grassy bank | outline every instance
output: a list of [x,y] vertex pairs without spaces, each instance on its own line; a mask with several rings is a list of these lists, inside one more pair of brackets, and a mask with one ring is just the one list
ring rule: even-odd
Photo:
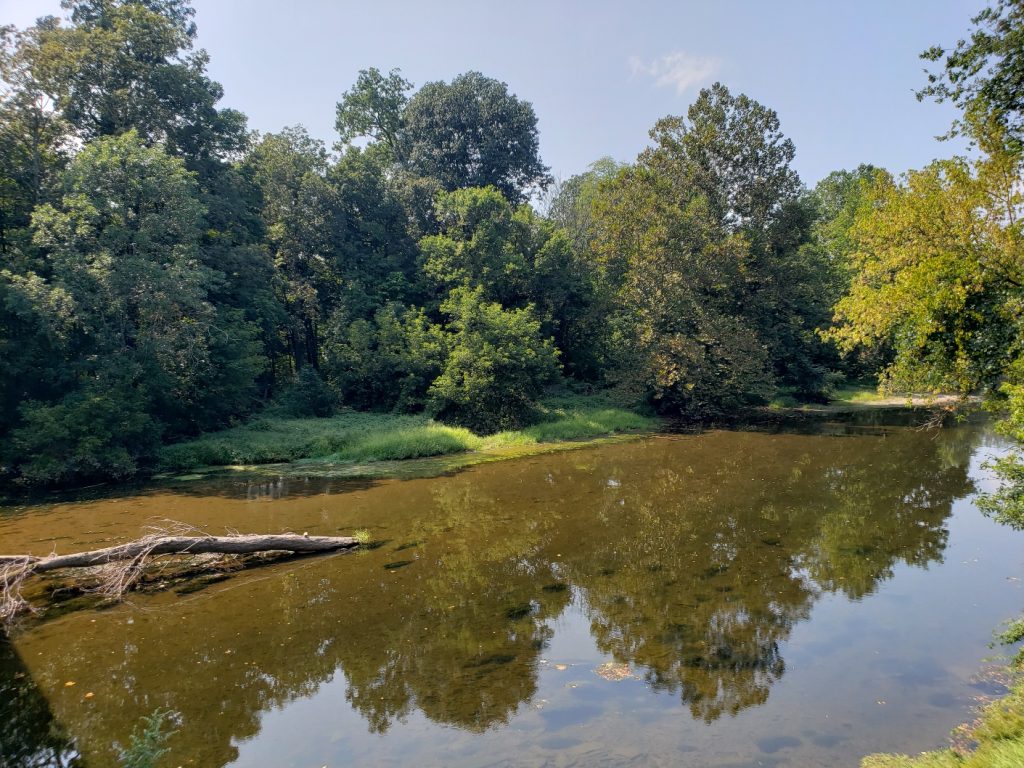
[[466,429],[436,422],[426,416],[347,412],[324,418],[286,418],[266,415],[239,426],[163,447],[160,456],[161,469],[165,471],[183,471],[201,467],[268,464],[312,459],[336,462],[365,462],[409,459],[544,443],[592,438],[624,432],[650,430],[657,426],[657,420],[615,406],[600,396],[566,396],[547,400],[541,407],[538,422],[522,429],[482,437]]
[[943,406],[953,404],[959,400],[958,396],[947,394],[882,394],[873,384],[851,383],[835,389],[830,395],[827,402],[805,402],[789,391],[779,391],[767,406],[769,410],[777,411],[794,410],[827,412],[831,411],[870,408],[895,408]]
[[[880,394],[876,386],[864,383],[851,382],[835,389],[828,398],[827,402],[811,402],[803,399],[791,389],[786,388],[780,389],[768,404],[768,408],[772,410],[803,409],[818,409],[832,407],[884,405],[892,401],[893,397]],[[907,398],[901,398],[905,402]]]
[[829,401],[834,404],[871,405],[883,404],[890,401],[905,403],[908,398],[907,396],[898,396],[884,395],[879,392],[877,386],[870,384],[849,384],[836,388]]
[[959,753],[951,749],[924,753],[914,756],[877,754],[866,757],[862,762],[862,768],[1019,768],[1024,765],[1024,680],[1014,685],[1007,696],[988,705],[983,709],[970,734],[977,746],[971,752]]

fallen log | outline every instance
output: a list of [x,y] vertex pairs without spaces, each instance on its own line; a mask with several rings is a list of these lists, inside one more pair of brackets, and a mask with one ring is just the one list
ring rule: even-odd
[[133,560],[141,556],[169,554],[195,555],[200,554],[247,554],[270,551],[288,551],[298,553],[326,552],[353,548],[359,544],[353,537],[333,537],[290,534],[272,535],[192,536],[166,536],[143,539],[112,547],[60,556],[0,556],[0,567],[11,565],[27,567],[33,574],[67,568],[90,567],[125,560]]
[[195,535],[177,535],[165,530],[127,543],[101,549],[64,555],[35,556],[31,555],[0,555],[0,622],[9,622],[20,612],[33,609],[21,595],[21,586],[31,576],[58,570],[107,566],[111,569],[95,591],[112,598],[120,597],[137,583],[145,568],[152,558],[163,555],[195,556],[212,554],[232,556],[274,552],[301,554],[323,553],[354,549],[360,544],[354,537],[334,537],[291,534],[253,535],[234,534],[227,536]]

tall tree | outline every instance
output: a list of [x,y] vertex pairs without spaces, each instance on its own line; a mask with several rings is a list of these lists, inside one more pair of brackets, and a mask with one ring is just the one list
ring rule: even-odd
[[[808,203],[813,207],[815,216],[810,241],[801,248],[801,256],[806,262],[818,266],[811,275],[812,279],[801,288],[809,295],[808,307],[814,311],[815,328],[820,334],[831,326],[834,307],[846,292],[855,272],[854,254],[856,250],[853,228],[862,207],[870,205],[872,185],[891,181],[891,176],[881,169],[862,164],[852,171],[835,171],[822,179],[808,196]],[[834,345],[827,345],[828,356],[825,361],[829,368],[855,379],[870,379],[891,362],[891,347],[884,343],[870,349],[861,347],[853,354],[841,355]]]
[[973,162],[962,158],[934,162],[921,171],[909,171],[900,182],[881,175],[871,189],[868,204],[860,207],[852,232],[856,249],[852,256],[855,271],[849,293],[836,307],[838,326],[831,332],[845,350],[891,342],[896,358],[884,373],[884,383],[892,389],[963,392],[995,389],[1010,370],[1009,365],[1024,353],[1024,311],[1024,233],[1022,229],[1024,168],[1021,157],[1004,146],[999,128],[995,134],[975,133],[987,154]]
[[679,194],[687,195],[690,187],[706,199],[710,212],[727,232],[744,238],[749,252],[733,286],[735,298],[744,316],[767,347],[774,372],[780,382],[810,397],[824,387],[826,350],[815,332],[818,322],[828,319],[829,300],[820,290],[823,265],[801,247],[810,241],[814,212],[811,202],[803,194],[799,176],[791,166],[795,153],[794,143],[783,135],[777,113],[744,95],[734,95],[719,82],[701,92],[684,119],[672,116],[657,123],[651,134],[657,145],[646,160],[654,170],[672,180]]
[[[1009,138],[998,114],[989,119],[970,111],[965,121],[982,153],[977,159],[956,158],[934,162],[921,171],[910,171],[899,181],[880,175],[869,193],[868,202],[859,209],[852,229],[854,273],[849,292],[836,306],[836,324],[831,333],[845,351],[891,345],[894,359],[882,372],[882,386],[895,390],[985,394],[988,404],[1005,415],[997,427],[1019,444],[1024,442],[1024,160],[1017,140]],[[1024,529],[1024,458],[1017,450],[993,463],[1003,483],[995,492],[982,497],[978,505],[1001,521]]]
[[572,249],[569,239],[563,232],[537,215],[528,204],[514,208],[496,188],[462,189],[439,195],[435,207],[441,233],[421,239],[422,269],[441,297],[457,286],[479,288],[487,300],[499,302],[506,310],[532,305],[541,324],[542,335],[554,338],[567,373],[595,378],[601,354],[598,326],[602,321],[594,315],[595,285],[589,263]]
[[582,254],[588,250],[594,233],[593,214],[593,205],[601,184],[614,178],[625,166],[617,162],[612,157],[604,157],[591,164],[586,172],[572,176],[563,182],[556,182],[548,192],[550,197],[545,213],[547,217],[568,235],[576,252]]
[[66,172],[64,196],[54,205],[43,205],[34,213],[35,242],[46,253],[49,280],[33,275],[11,278],[9,290],[44,319],[56,353],[50,367],[65,383],[64,394],[51,401],[28,401],[20,408],[24,424],[13,433],[14,461],[29,480],[68,482],[106,474],[129,476],[151,452],[164,429],[172,434],[213,425],[248,408],[260,362],[254,342],[255,329],[231,312],[219,312],[206,298],[213,275],[200,264],[197,255],[203,211],[193,178],[180,161],[142,143],[133,130],[122,135],[94,141],[80,152]]
[[[193,48],[196,34],[193,9],[187,0],[64,0],[67,20],[45,17],[24,32],[8,32],[1,64],[9,91],[4,102],[5,137],[15,135],[8,157],[22,201],[47,202],[47,183],[59,172],[64,151],[97,138],[133,131],[147,144],[159,145],[168,153],[182,157],[189,169],[196,172],[205,215],[200,253],[204,265],[217,272],[214,300],[237,309],[267,331],[280,309],[267,289],[267,260],[255,245],[261,234],[250,187],[228,164],[248,142],[244,115],[217,107],[223,89],[206,75],[207,54]],[[1,223],[18,225],[27,215],[0,203]]]
[[303,127],[294,127],[263,137],[246,158],[244,170],[260,191],[267,246],[275,266],[281,298],[289,319],[284,331],[289,352],[295,369],[308,365],[319,367],[319,325],[325,315],[325,288],[334,280],[330,265],[332,232],[337,222],[337,198],[326,178],[329,157],[322,142],[312,138]]
[[617,293],[619,348],[629,354],[617,367],[638,389],[645,390],[665,407],[695,415],[766,395],[776,381],[811,396],[824,387],[826,354],[815,328],[829,316],[821,285],[827,278],[827,264],[807,249],[815,211],[791,165],[794,146],[782,135],[776,113],[745,96],[733,96],[722,84],[703,90],[686,117],[668,117],[658,122],[650,133],[655,144],[639,156],[637,164],[600,186],[595,207],[598,234],[595,245],[607,292]]
[[193,50],[196,29],[191,20],[195,12],[185,0],[63,0],[62,6],[71,13],[70,25],[64,25],[51,18],[43,19],[25,40],[20,54],[29,64],[42,92],[47,95],[82,140],[118,134],[134,129],[145,142],[163,142],[169,152],[193,159],[227,156],[243,147],[246,140],[244,115],[232,110],[219,110],[216,105],[223,95],[223,89],[204,73],[209,59],[204,50]]
[[34,31],[19,32],[10,27],[0,28],[0,80],[5,85],[0,92],[0,253],[8,263],[18,252],[23,255],[31,247],[26,236],[33,208],[40,203],[48,201],[67,154],[66,138],[69,128],[53,110],[22,53],[26,38],[33,37]]
[[[968,38],[960,40],[951,50],[936,45],[921,54],[923,59],[942,64],[942,69],[928,73],[928,85],[917,93],[918,99],[933,98],[940,102],[949,100],[958,107],[965,117],[985,115],[995,119],[1019,152],[1024,142],[1024,0],[1000,0],[971,19],[974,26]],[[952,133],[956,134],[969,129],[969,119],[955,123]]]
[[781,214],[786,203],[797,199],[801,186],[798,175],[791,166],[795,153],[794,145],[782,132],[776,112],[742,94],[735,96],[721,83],[702,90],[688,110],[686,119],[671,117],[659,121],[652,132],[652,138],[664,151],[652,157],[652,161],[665,161],[667,171],[684,178],[704,195],[716,215],[734,231],[742,231],[753,237],[764,233]]
[[442,81],[427,83],[412,98],[405,109],[402,133],[402,151],[407,167],[417,175],[437,178],[446,189],[494,186],[514,204],[522,203],[533,191],[545,188],[550,182],[549,170],[540,160],[537,118],[531,104],[521,100],[509,92],[506,84],[476,72],[467,72],[446,83]]
[[662,164],[651,162],[654,149],[604,187],[595,207],[597,230],[595,249],[603,278],[615,296],[614,310],[608,319],[613,339],[611,378],[634,397],[647,399],[664,411],[696,418],[749,403],[769,394],[773,382],[766,348],[746,317],[736,292],[749,254],[743,238],[723,231],[707,200],[687,186],[674,187],[680,180],[663,174]]
[[385,76],[376,67],[360,71],[355,86],[343,94],[336,108],[336,127],[342,147],[350,146],[356,139],[367,138],[380,143],[386,150],[391,159],[401,164],[404,160],[400,138],[404,120],[404,112],[409,100],[407,94],[413,84],[402,77],[399,69],[393,69]]

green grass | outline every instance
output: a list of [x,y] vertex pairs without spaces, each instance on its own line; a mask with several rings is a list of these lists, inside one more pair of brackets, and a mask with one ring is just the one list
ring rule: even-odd
[[385,426],[381,432],[373,432],[358,438],[335,453],[330,454],[329,458],[338,461],[367,461],[398,460],[443,455],[477,449],[483,445],[482,439],[466,429],[435,423],[392,429]]
[[1019,768],[1024,765],[1024,680],[1015,684],[1008,695],[986,706],[982,711],[977,725],[970,734],[977,745],[972,751],[962,754],[949,749],[923,753],[917,756],[873,754],[863,759],[861,768]]
[[[880,394],[875,385],[857,382],[850,382],[832,391],[828,398],[828,405],[869,405],[885,403],[892,396]],[[791,388],[784,387],[779,389],[769,402],[767,407],[771,410],[785,410],[799,408],[815,410],[820,409],[824,403],[819,400],[804,400]]]
[[831,398],[831,402],[857,404],[869,404],[879,402],[886,400],[889,396],[879,393],[877,387],[870,385],[849,384],[836,389]]
[[563,396],[546,400],[541,406],[537,423],[519,430],[481,436],[463,428],[438,423],[423,415],[401,415],[349,412],[330,417],[297,419],[264,416],[239,426],[163,447],[158,462],[162,470],[180,472],[200,467],[250,465],[311,460],[358,462],[412,459],[479,450],[494,450],[516,446],[591,438],[622,432],[648,430],[656,428],[657,420],[623,409],[601,396]]
[[[305,458],[326,456],[352,450],[353,446],[382,435],[413,431],[418,433],[431,427],[431,421],[423,417],[351,412],[325,418],[285,418],[269,416],[257,418],[240,426],[204,435],[192,440],[164,446],[158,461],[164,470],[179,471],[197,467],[263,464],[294,461]],[[422,438],[414,443],[422,445]]]
[[779,394],[772,399],[768,405],[768,409],[777,410],[801,407],[801,403],[797,398],[790,394]]
[[567,395],[546,399],[541,407],[541,421],[512,434],[520,434],[529,442],[539,443],[583,439],[604,435],[632,431],[649,430],[656,427],[657,420],[617,406],[614,401],[603,395],[578,396]]

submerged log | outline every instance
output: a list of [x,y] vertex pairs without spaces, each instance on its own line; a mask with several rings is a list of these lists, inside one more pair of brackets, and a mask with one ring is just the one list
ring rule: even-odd
[[21,594],[21,585],[31,576],[58,570],[79,568],[96,570],[100,565],[105,576],[93,591],[110,598],[118,598],[138,583],[152,558],[163,555],[195,556],[211,554],[233,556],[275,552],[279,553],[312,554],[354,549],[360,542],[353,537],[332,537],[291,534],[210,536],[206,535],[179,535],[175,532],[163,530],[134,541],[111,547],[72,554],[41,557],[30,555],[0,555],[0,623],[9,623],[19,613],[33,609]]
[[269,535],[195,536],[173,536],[149,537],[117,546],[67,555],[40,557],[27,555],[19,556],[0,556],[0,566],[20,566],[37,573],[67,568],[89,567],[148,556],[171,554],[191,555],[204,554],[248,554],[270,551],[288,551],[298,553],[313,553],[355,548],[359,542],[353,537],[332,537],[289,534]]

